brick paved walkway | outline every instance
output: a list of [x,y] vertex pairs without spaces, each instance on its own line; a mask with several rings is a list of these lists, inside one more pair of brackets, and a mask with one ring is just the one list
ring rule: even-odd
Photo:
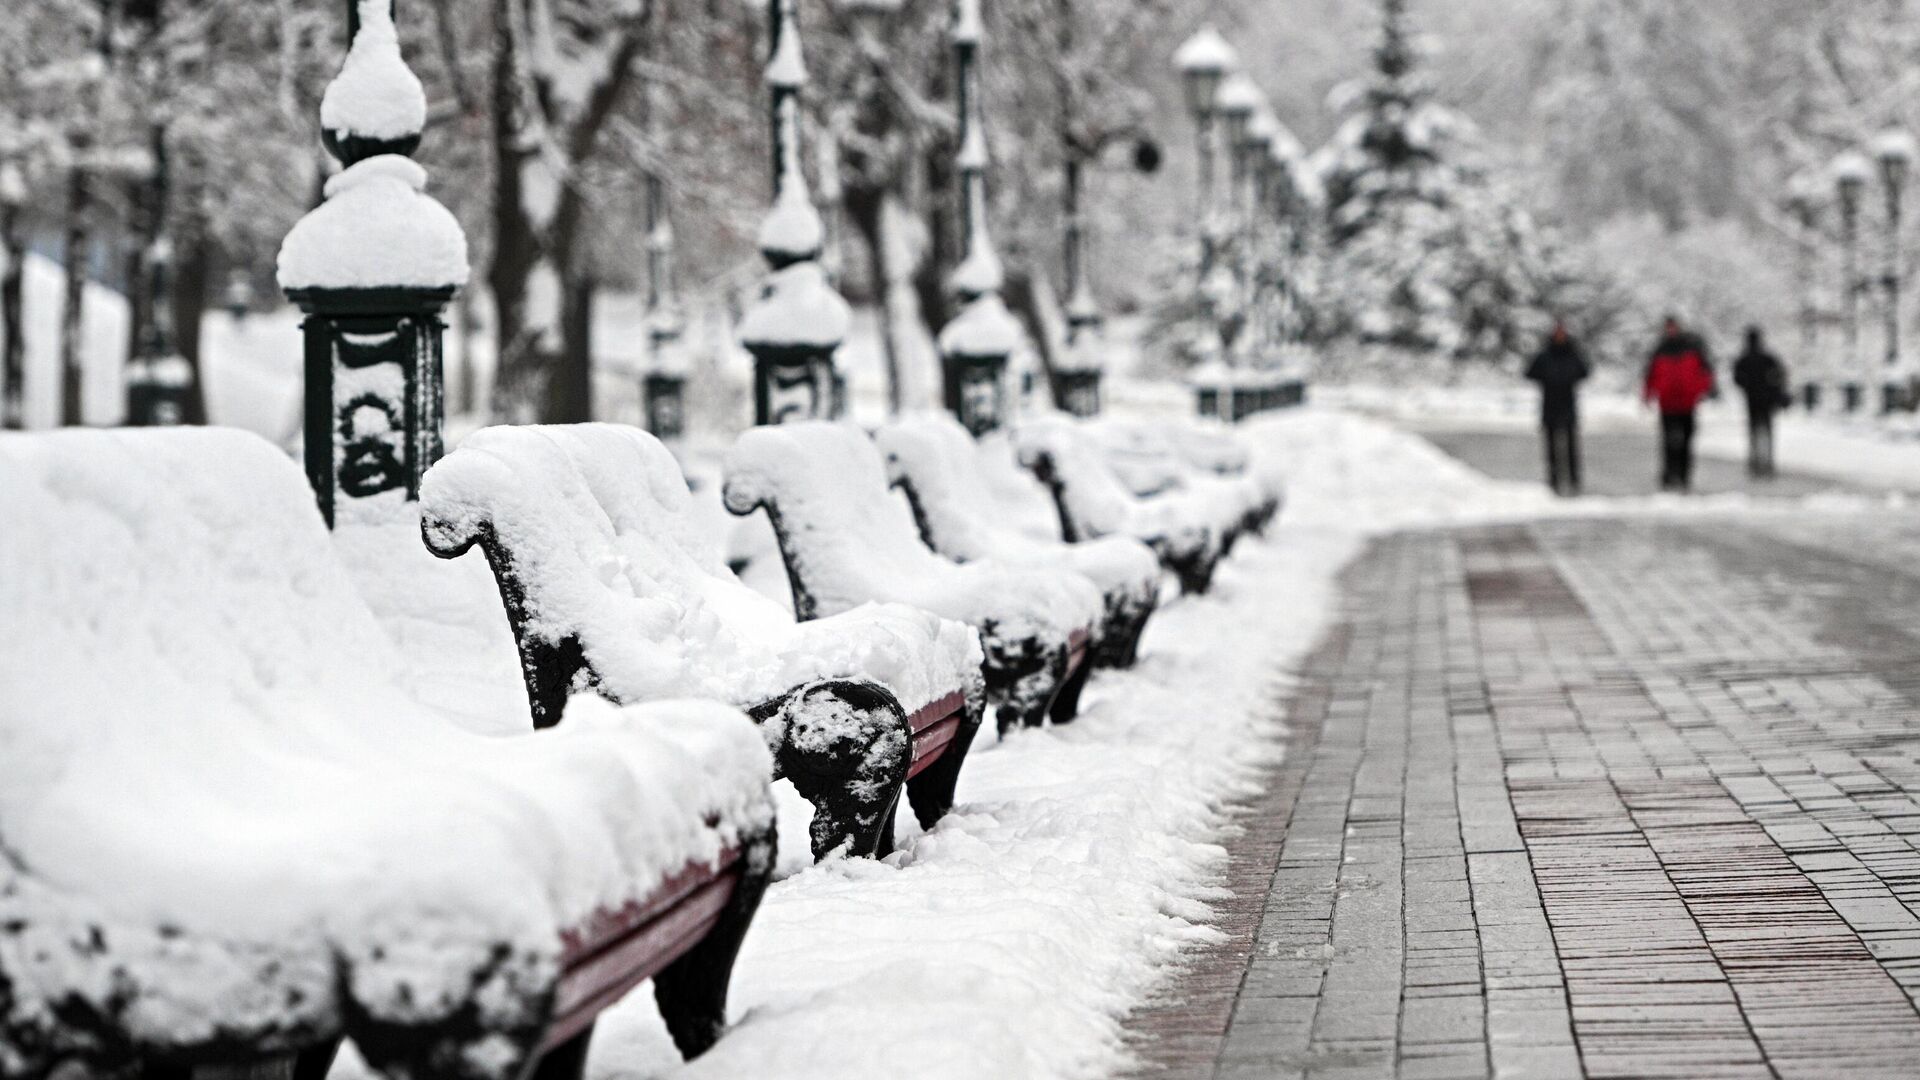
[[[1583,478],[1587,494],[1606,496],[1650,495],[1658,492],[1659,454],[1656,421],[1649,416],[1642,430],[1629,432],[1601,429],[1583,431]],[[1545,466],[1541,437],[1533,431],[1498,431],[1421,428],[1421,434],[1450,455],[1483,472],[1505,479],[1545,483]],[[1782,443],[1781,476],[1759,482],[1748,477],[1744,463],[1702,455],[1696,456],[1695,490],[1702,494],[1742,493],[1767,497],[1800,497],[1829,490],[1852,490],[1854,486],[1828,479],[1794,472],[1790,440]]]
[[1702,521],[1588,521],[1398,537],[1381,543],[1346,576],[1347,609],[1305,670],[1288,763],[1234,844],[1226,943],[1198,957],[1173,991],[1134,1022],[1143,1075],[1190,1077],[1791,1077],[1920,1076],[1920,724],[1920,546],[1911,520],[1824,525],[1754,515]]

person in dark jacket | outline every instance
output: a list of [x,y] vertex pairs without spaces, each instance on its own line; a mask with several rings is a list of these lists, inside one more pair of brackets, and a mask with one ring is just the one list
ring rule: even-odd
[[1578,386],[1590,375],[1590,367],[1582,351],[1563,323],[1557,321],[1544,348],[1532,359],[1525,376],[1538,385],[1541,392],[1542,424],[1545,441],[1549,484],[1558,495],[1577,495],[1581,487],[1581,476],[1577,405]]
[[1773,425],[1775,414],[1791,403],[1787,372],[1782,362],[1766,348],[1761,329],[1751,326],[1747,332],[1746,347],[1734,366],[1734,381],[1746,398],[1749,433],[1749,473],[1757,478],[1775,476]]
[[1700,403],[1715,392],[1716,382],[1706,345],[1700,338],[1683,330],[1676,318],[1668,317],[1661,338],[1648,363],[1643,386],[1644,401],[1660,409],[1662,439],[1662,490],[1686,491],[1691,488],[1696,411]]

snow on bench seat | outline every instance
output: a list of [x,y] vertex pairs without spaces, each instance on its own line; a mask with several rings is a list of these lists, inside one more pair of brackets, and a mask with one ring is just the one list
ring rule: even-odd
[[521,654],[536,725],[544,724],[570,690],[590,688],[619,703],[692,695],[733,702],[762,719],[779,768],[816,806],[813,843],[817,856],[849,844],[853,854],[885,853],[902,785],[923,825],[930,826],[951,807],[953,784],[984,707],[980,646],[970,626],[897,604],[858,606],[832,618],[801,624],[778,603],[743,585],[727,567],[717,540],[696,521],[687,482],[671,451],[645,431],[617,425],[493,427],[474,433],[430,471],[422,488],[423,532],[432,551],[451,559],[478,545],[493,566]]
[[667,702],[623,711],[591,700],[554,729],[496,738],[468,733],[398,689],[388,643],[338,561],[300,469],[264,439],[225,429],[0,435],[0,568],[0,818],[0,1076],[41,1076],[67,1062],[102,1071],[133,1064],[179,1067],[308,1052],[325,1061],[343,1035],[377,1068],[395,1074],[505,1080],[591,1023],[593,1012],[649,974],[674,1038],[692,1054],[718,1037],[732,958],[772,868],[769,754],[749,718],[718,702]]
[[880,452],[860,429],[848,424],[810,422],[752,429],[741,436],[726,457],[723,497],[729,510],[744,517],[764,507],[779,539],[798,615],[803,619],[820,618],[878,601],[903,603],[970,624],[980,631],[989,698],[1002,730],[1016,724],[1039,726],[1049,714],[1058,722],[1073,718],[1088,666],[1078,663],[1104,610],[1099,590],[1077,572],[1022,570],[989,560],[959,565],[933,552],[921,541],[907,512],[890,490]]
[[[877,430],[873,439],[885,456],[889,477],[906,496],[923,539],[933,550],[958,562],[997,561],[1010,565],[1081,573],[1101,589],[1105,614],[1093,647],[1093,660],[1102,666],[1127,667],[1134,662],[1141,633],[1157,602],[1161,569],[1153,551],[1135,539],[1115,536],[1079,544],[1039,541],[1001,524],[1004,514],[984,480],[981,459],[990,449],[976,444],[965,428],[946,412],[924,412],[892,421]],[[996,443],[994,449],[1005,453],[1005,443]]]
[[[1154,424],[1122,419],[1103,418],[1080,422],[1076,427],[1099,448],[1107,464],[1134,494],[1145,499],[1182,491],[1194,502],[1210,507],[1212,522],[1222,535],[1222,554],[1229,554],[1241,533],[1261,533],[1279,511],[1281,500],[1279,485],[1266,478],[1244,475],[1250,455],[1238,439],[1225,431],[1211,433],[1190,424]],[[1207,462],[1207,467],[1195,467],[1190,456],[1198,456]]]

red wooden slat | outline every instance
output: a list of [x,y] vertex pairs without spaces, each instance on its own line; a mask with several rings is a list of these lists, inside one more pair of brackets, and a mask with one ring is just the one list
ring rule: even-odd
[[917,732],[914,737],[914,757],[909,769],[909,778],[916,776],[936,761],[957,736],[961,716],[956,713],[950,715],[937,726]]
[[916,776],[934,762],[955,739],[964,709],[964,691],[955,690],[916,710],[909,718],[913,742],[913,755],[908,778]]
[[964,691],[955,690],[921,707],[909,716],[910,729],[917,734],[926,729],[934,726],[959,713],[964,708]]
[[543,1041],[543,1051],[559,1045],[586,1027],[597,1014],[692,948],[713,928],[737,886],[737,874],[706,881],[676,906],[607,947],[569,967],[562,974],[555,998],[555,1018]]
[[562,967],[568,968],[629,935],[732,867],[741,856],[737,848],[728,848],[712,863],[691,863],[666,880],[646,900],[628,903],[617,909],[603,909],[594,913],[578,926],[562,931]]

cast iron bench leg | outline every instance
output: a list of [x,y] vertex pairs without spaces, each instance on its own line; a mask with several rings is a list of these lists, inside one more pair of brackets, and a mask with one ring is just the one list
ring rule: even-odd
[[1157,601],[1150,599],[1142,603],[1123,602],[1113,613],[1103,626],[1105,632],[1092,653],[1093,663],[1098,667],[1124,670],[1132,668],[1138,660],[1139,648],[1147,623],[1157,606]]
[[576,1035],[543,1055],[532,1073],[531,1080],[584,1080],[590,1041],[595,1025],[590,1023]]
[[1069,723],[1077,717],[1080,697],[1093,669],[1093,663],[1089,654],[1072,674],[1059,684],[1049,709],[1049,716],[1056,725]]
[[978,705],[969,702],[953,741],[946,747],[940,758],[907,783],[907,794],[910,805],[923,829],[931,829],[953,806],[957,784],[964,761],[983,718],[984,704]]
[[[983,669],[987,680],[990,700],[998,701],[996,717],[999,732],[1003,735],[1016,726],[1039,727],[1045,723],[1049,706],[1067,673],[1068,649],[1063,642],[1059,647],[1019,658],[990,657]],[[1039,648],[1030,642],[1028,647]]]
[[717,924],[702,941],[654,976],[654,993],[662,1018],[681,1054],[690,1060],[710,1049],[723,1033],[726,1022],[726,1002],[737,953],[771,878],[776,855],[774,835],[770,830],[743,842],[741,879]]

